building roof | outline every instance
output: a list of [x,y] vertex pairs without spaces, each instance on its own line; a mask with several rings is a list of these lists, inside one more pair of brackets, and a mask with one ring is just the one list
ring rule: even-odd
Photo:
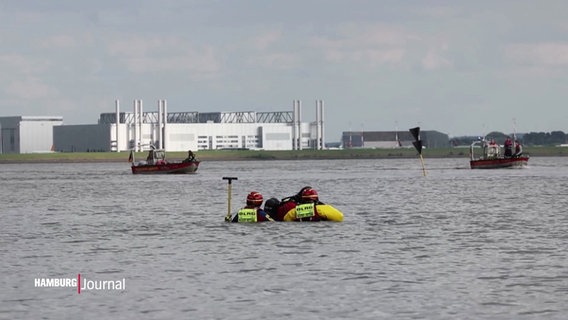
[[63,121],[63,117],[61,116],[22,116],[21,119],[23,121]]
[[415,140],[414,139],[411,134],[407,131],[348,131],[343,133],[343,136],[355,136],[359,137],[363,134],[363,141],[396,141],[398,136],[398,140],[405,141]]

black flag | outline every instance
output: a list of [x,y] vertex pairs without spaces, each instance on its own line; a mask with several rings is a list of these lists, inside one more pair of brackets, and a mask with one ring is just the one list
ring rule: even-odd
[[422,142],[420,139],[420,127],[410,128],[409,130],[415,140],[413,143],[414,146],[418,152],[422,164],[423,174],[425,176],[426,176],[426,172],[422,155],[422,151],[423,145],[422,147]]
[[414,147],[415,147],[419,154],[421,154],[422,150],[422,142],[420,139],[420,127],[417,127],[409,129],[410,133],[411,133],[415,140],[413,143]]
[[416,141],[420,140],[419,134],[420,132],[420,127],[417,127],[409,129],[410,132]]
[[415,147],[419,154],[421,154],[422,150],[422,141],[420,140],[418,140],[413,142],[414,147]]

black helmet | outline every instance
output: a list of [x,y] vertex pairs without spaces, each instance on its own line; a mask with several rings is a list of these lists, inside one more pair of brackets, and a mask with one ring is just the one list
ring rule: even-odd
[[302,194],[303,194],[305,190],[312,189],[312,187],[310,186],[305,186],[294,196],[293,197],[294,201],[299,202],[301,202],[302,198]]
[[271,213],[279,206],[280,202],[277,198],[271,198],[267,200],[266,201],[264,207],[264,211]]

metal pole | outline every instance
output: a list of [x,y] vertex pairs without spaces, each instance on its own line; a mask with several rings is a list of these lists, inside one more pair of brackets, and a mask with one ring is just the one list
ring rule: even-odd
[[221,179],[229,181],[228,182],[228,210],[225,219],[226,222],[231,222],[231,204],[232,184],[232,180],[238,180],[238,178],[236,177],[224,177]]

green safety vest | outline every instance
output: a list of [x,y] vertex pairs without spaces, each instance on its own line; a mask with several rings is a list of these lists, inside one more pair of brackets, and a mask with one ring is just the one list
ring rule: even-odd
[[257,222],[257,211],[256,209],[248,208],[244,208],[238,211],[238,222]]
[[297,219],[310,218],[314,216],[315,216],[315,207],[314,203],[306,203],[302,204],[298,204],[296,207],[296,217]]

